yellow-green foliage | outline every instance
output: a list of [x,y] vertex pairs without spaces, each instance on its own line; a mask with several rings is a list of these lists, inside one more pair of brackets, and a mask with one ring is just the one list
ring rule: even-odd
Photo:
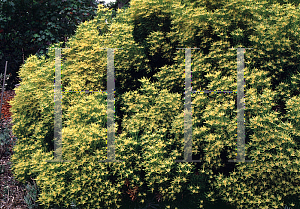
[[[124,180],[129,179],[131,189],[138,186],[137,201],[143,204],[150,193],[160,192],[167,208],[176,208],[177,203],[173,202],[183,195],[193,195],[196,208],[201,208],[206,200],[223,199],[238,208],[283,208],[287,197],[300,194],[299,163],[300,114],[299,27],[299,6],[274,4],[252,0],[224,0],[222,4],[215,4],[211,1],[193,2],[183,1],[133,0],[128,11],[118,11],[117,18],[110,18],[111,12],[99,5],[98,14],[93,20],[82,23],[66,45],[69,49],[62,49],[61,73],[63,90],[69,91],[88,90],[92,91],[106,90],[107,52],[103,48],[124,48],[115,50],[114,60],[116,87],[116,112],[124,115],[122,123],[122,134],[116,134],[115,143],[116,159],[124,162],[105,163],[97,161],[106,159],[106,144],[107,136],[106,121],[107,97],[105,92],[88,93],[62,93],[62,129],[63,159],[72,161],[58,164],[43,162],[53,159],[54,111],[53,85],[55,65],[55,49],[49,50],[49,58],[30,56],[20,70],[21,85],[16,91],[16,95],[12,102],[13,132],[18,139],[12,158],[14,174],[19,181],[24,182],[33,176],[40,188],[39,202],[47,208],[55,204],[69,206],[72,199],[83,208],[118,208],[124,205]],[[253,159],[253,163],[235,163],[234,170],[227,175],[219,171],[227,168],[225,161],[236,158],[236,93],[199,94],[192,94],[193,132],[193,156],[202,153],[200,160],[204,163],[179,163],[173,161],[184,159],[184,85],[185,54],[182,48],[202,48],[192,51],[192,91],[213,90],[237,90],[237,52],[228,48],[247,47],[245,55],[245,93],[246,159]],[[197,171],[208,177],[209,191],[204,198],[204,185],[191,180]],[[227,152],[225,160],[220,157],[223,151]],[[115,130],[121,125],[116,123]],[[52,46],[61,47],[61,43]],[[281,105],[279,110],[274,109]]]

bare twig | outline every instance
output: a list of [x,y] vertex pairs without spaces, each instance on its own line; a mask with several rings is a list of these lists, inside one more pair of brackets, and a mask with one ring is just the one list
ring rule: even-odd
[[24,52],[22,47],[23,59],[23,65],[24,63]]
[[6,81],[5,76],[6,78],[7,65],[8,61],[6,61],[5,69],[3,81],[2,92],[1,99],[0,110],[0,114],[1,126],[2,128],[2,122],[1,118],[2,112],[2,104],[4,91],[5,79]]

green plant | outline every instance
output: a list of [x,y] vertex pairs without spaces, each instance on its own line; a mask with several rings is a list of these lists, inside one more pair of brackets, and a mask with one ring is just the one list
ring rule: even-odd
[[3,157],[1,156],[6,155],[9,150],[8,151],[8,146],[11,140],[10,139],[9,132],[7,131],[2,132],[4,133],[0,133],[0,156]]
[[29,209],[34,209],[38,207],[39,205],[36,201],[38,197],[38,193],[39,191],[37,186],[35,182],[33,180],[34,184],[32,187],[30,183],[29,182],[26,186],[27,193],[25,197],[24,195],[24,199]]
[[[45,57],[30,56],[20,70],[21,86],[17,89],[15,98],[10,102],[13,115],[13,134],[19,138],[12,157],[14,175],[23,183],[32,176],[41,190],[38,201],[43,207],[48,208],[57,203],[58,207],[68,207],[74,199],[78,207],[114,208],[129,207],[145,207],[145,202],[157,194],[165,208],[185,207],[183,196],[189,199],[189,208],[201,208],[215,202],[227,202],[229,207],[245,208],[270,207],[282,207],[285,203],[283,196],[299,195],[299,188],[294,186],[300,181],[296,174],[299,167],[299,65],[295,64],[299,57],[299,15],[296,6],[249,1],[231,0],[213,12],[206,8],[204,1],[197,5],[185,1],[150,1],[134,0],[127,10],[118,10],[116,17],[112,18],[112,12],[100,5],[95,19],[83,23],[78,27],[75,35],[70,38],[62,52],[63,56],[61,64],[62,91],[100,91],[96,93],[63,93],[62,104],[62,158],[71,162],[51,163],[45,161],[53,159],[54,149],[54,117],[53,82],[55,75],[55,50],[51,49]],[[237,54],[230,47],[254,48],[245,54],[245,98],[249,98],[246,104],[246,158],[255,159],[254,163],[228,163],[228,159],[234,159],[236,155],[236,94],[192,94],[193,132],[193,158],[202,162],[173,162],[184,158],[184,101],[185,52],[176,48],[196,47],[202,49],[193,51],[193,89],[199,91],[208,90],[236,90],[236,68]],[[100,90],[107,89],[107,52],[100,48],[117,48],[114,53],[116,122],[115,127],[115,158],[124,162],[98,162],[106,159],[107,153],[107,94]],[[64,47],[61,43],[50,45],[57,48]],[[276,26],[276,21],[282,23],[285,27]]]
[[4,121],[4,119],[1,119],[1,123],[0,138],[0,157],[6,156],[12,153],[10,149],[16,144],[14,142],[15,138],[10,136],[10,129],[7,125],[5,126],[2,125]]

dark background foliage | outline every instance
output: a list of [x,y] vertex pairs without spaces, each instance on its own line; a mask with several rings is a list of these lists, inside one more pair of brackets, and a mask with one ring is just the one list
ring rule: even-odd
[[[99,3],[103,4],[103,1],[98,2],[94,0],[42,0],[38,1],[34,0],[0,0],[0,72],[4,71],[6,60],[8,63],[6,75],[11,75],[11,79],[7,80],[6,90],[12,90],[20,81],[17,73],[24,62],[31,54],[35,54],[38,56],[46,55],[48,47],[52,44],[58,42],[66,42],[68,38],[75,34],[76,27],[81,23],[92,19],[96,15],[97,7]],[[127,0],[119,0],[104,6],[115,10],[124,6],[128,5],[129,1]]]

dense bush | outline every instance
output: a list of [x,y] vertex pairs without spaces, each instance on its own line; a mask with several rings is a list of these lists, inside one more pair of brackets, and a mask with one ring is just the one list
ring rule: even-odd
[[[278,208],[299,199],[299,169],[300,165],[299,132],[300,102],[299,93],[300,80],[299,69],[299,6],[274,4],[254,1],[231,0],[213,10],[198,2],[164,1],[154,0],[150,1],[132,0],[127,10],[118,11],[118,15],[113,18],[110,11],[99,5],[97,15],[94,19],[80,24],[75,33],[65,45],[70,49],[63,49],[61,67],[62,91],[98,91],[106,89],[107,52],[103,48],[117,48],[114,53],[115,79],[116,132],[115,147],[116,159],[125,162],[97,162],[106,159],[107,154],[106,103],[106,93],[62,93],[62,133],[63,159],[72,162],[56,163],[45,163],[53,158],[54,117],[53,86],[55,63],[55,49],[49,50],[47,57],[30,56],[20,70],[21,84],[12,103],[13,123],[13,133],[18,139],[12,158],[14,174],[19,181],[24,182],[33,176],[40,188],[39,202],[47,208],[55,204],[67,206],[73,201],[81,208],[116,208],[129,206],[131,202],[142,204],[155,195],[166,208],[200,208],[211,202],[221,199],[238,208]],[[185,52],[179,48],[201,48],[192,52],[192,86],[194,91],[213,90],[235,90],[237,83],[237,51],[227,49],[232,47],[254,48],[245,52],[245,95],[246,159],[251,159],[255,162],[228,163],[228,159],[236,159],[236,94],[192,94],[193,136],[193,159],[200,159],[201,163],[179,163],[173,161],[184,159],[184,100]],[[63,47],[61,42],[51,47]]]

